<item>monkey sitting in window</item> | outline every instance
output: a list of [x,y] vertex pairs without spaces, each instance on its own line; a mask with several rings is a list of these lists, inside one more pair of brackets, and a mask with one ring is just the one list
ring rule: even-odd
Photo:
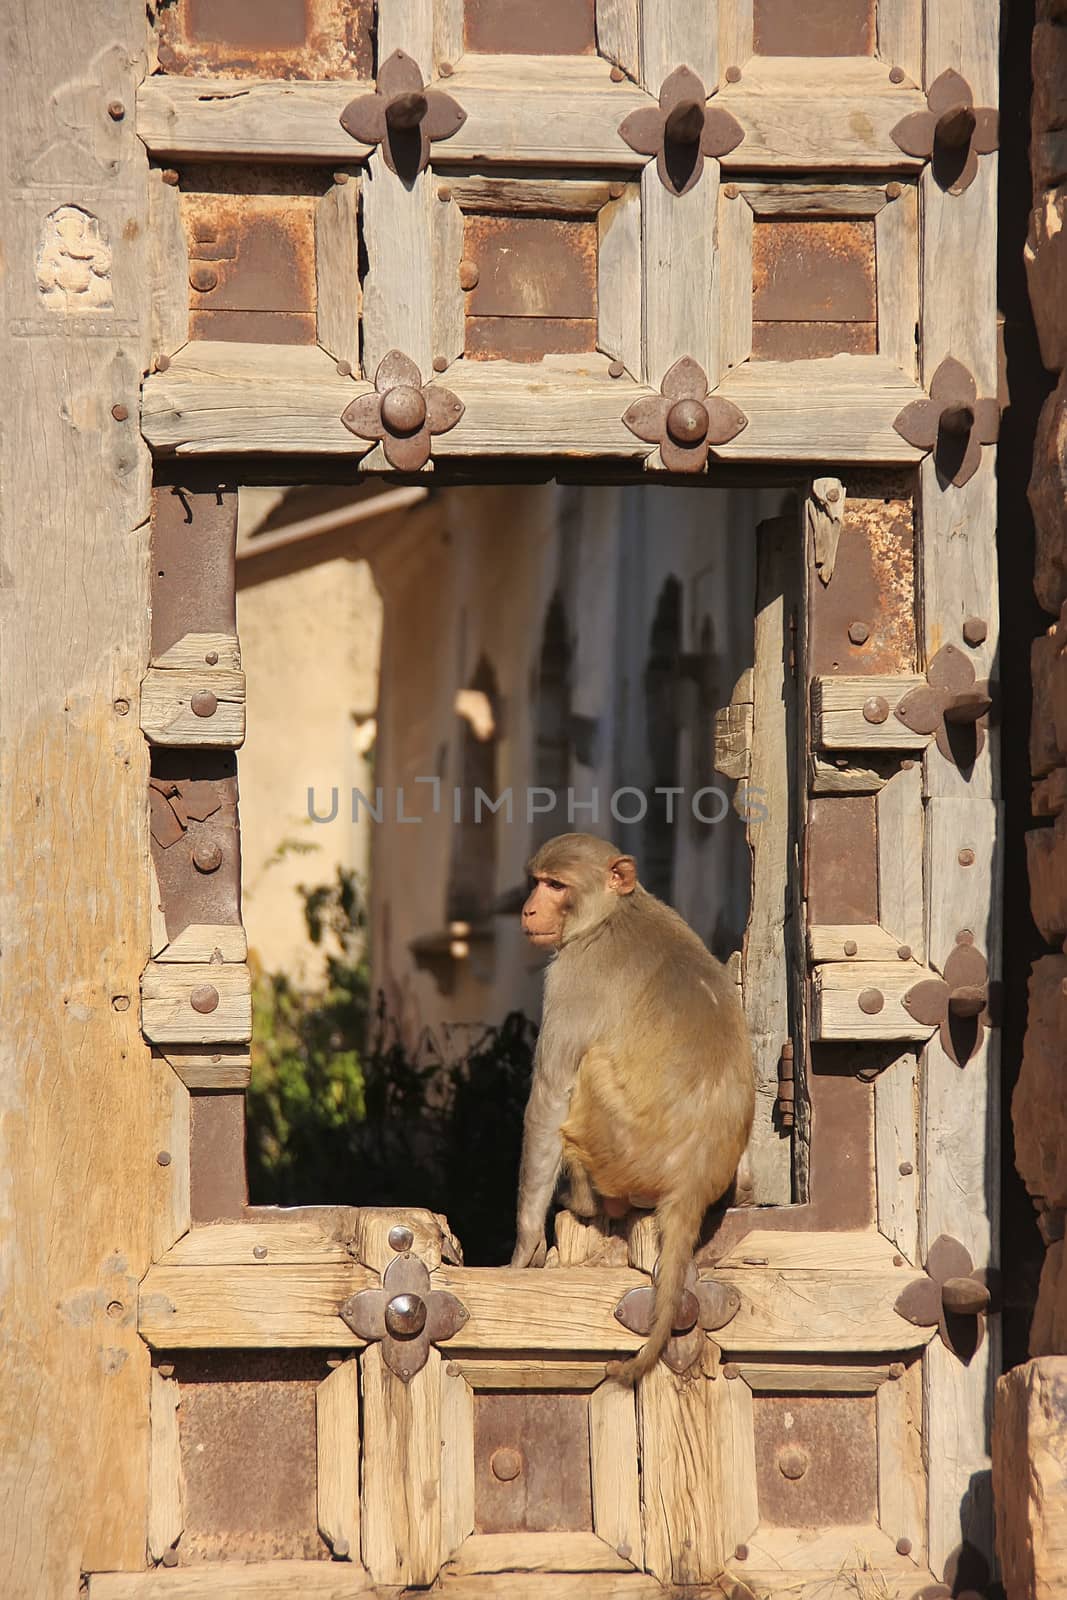
[[541,1265],[546,1255],[545,1218],[562,1167],[570,1183],[570,1208],[580,1215],[623,1215],[633,1201],[655,1207],[660,1244],[653,1324],[647,1342],[631,1360],[608,1365],[609,1376],[632,1383],[654,1366],[668,1340],[706,1210],[728,1191],[746,1146],[754,1116],[754,1080],[748,1031],[734,982],[683,919],[638,884],[634,859],[606,842],[585,834],[566,834],[545,843],[528,865],[533,884],[522,913],[523,930],[532,943],[557,952],[545,974],[543,1013],[525,1119],[513,1268]]

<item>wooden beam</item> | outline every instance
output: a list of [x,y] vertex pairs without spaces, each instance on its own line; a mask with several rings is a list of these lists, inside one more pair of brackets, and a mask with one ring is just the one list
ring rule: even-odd
[[492,1572],[524,1573],[529,1572],[630,1572],[634,1566],[594,1532],[517,1532],[472,1535],[455,1552],[448,1564],[448,1573],[455,1576]]
[[610,1382],[600,1385],[591,1396],[589,1408],[590,1463],[594,1529],[597,1535],[624,1560],[639,1568],[643,1566],[643,1544],[638,1467],[638,1444],[634,1391],[629,1388]]
[[350,1358],[332,1371],[316,1390],[317,1488],[317,1518],[320,1531],[330,1546],[335,1559],[358,1560],[360,1545],[360,1440],[359,1373],[356,1360]]
[[715,1280],[733,1284],[742,1295],[742,1307],[730,1324],[714,1335],[731,1361],[744,1354],[782,1350],[810,1353],[833,1350],[843,1353],[884,1352],[925,1346],[936,1329],[918,1328],[898,1317],[893,1308],[897,1296],[919,1275],[904,1268],[829,1274],[819,1270],[775,1271],[741,1268],[716,1270]]
[[360,319],[362,299],[359,278],[359,222],[360,180],[355,172],[339,172],[332,185],[315,206],[316,327],[318,342],[335,360],[347,362],[353,374],[360,375]]
[[431,1348],[426,1365],[406,1384],[385,1366],[380,1345],[370,1345],[361,1357],[363,1445],[362,1547],[364,1564],[379,1584],[428,1586],[436,1578],[441,1562],[441,1355]]
[[446,1359],[441,1367],[441,1427],[442,1445],[441,1478],[441,1559],[446,1562],[471,1534],[475,1524],[474,1392],[462,1372]]
[[[142,730],[150,744],[188,748],[233,749],[242,745],[245,734],[245,680],[243,672],[201,666],[195,670],[149,669],[141,683],[140,698],[140,721]],[[207,697],[204,703],[215,706],[205,711],[197,711],[198,696]]]
[[919,1075],[917,1055],[913,1051],[903,1051],[879,1072],[874,1083],[875,1147],[878,1230],[909,1263],[918,1264],[919,1166],[918,1137]]
[[898,961],[885,965],[874,962],[857,963],[847,960],[843,962],[827,962],[814,968],[812,980],[811,1038],[821,1040],[927,1040],[933,1029],[914,1020],[903,1005],[904,996],[916,984],[936,977],[937,973],[911,962]]
[[925,925],[923,854],[924,819],[922,769],[917,763],[905,763],[879,792],[875,801],[878,857],[877,871],[879,919],[882,926],[897,935],[898,945],[910,950],[912,957],[920,962],[925,959]]
[[313,1561],[227,1562],[145,1572],[116,1573],[98,1572],[89,1576],[89,1600],[295,1600],[351,1600],[378,1593],[373,1581],[363,1568],[317,1560]]
[[[251,1039],[252,1014],[250,973],[248,967],[236,962],[217,964],[171,964],[150,962],[144,971],[141,980],[141,1026],[146,1038],[156,1043],[245,1042]],[[205,1012],[199,991],[213,990],[216,997],[214,1008]]]
[[158,1562],[179,1539],[184,1527],[180,1439],[177,1413],[180,1401],[179,1384],[172,1378],[166,1378],[154,1367],[151,1374],[150,1421],[151,1425],[148,1533],[148,1552],[151,1559]]
[[[925,685],[925,679],[917,676],[870,676],[815,677],[811,686],[813,739],[825,749],[923,750],[929,742],[931,735],[915,733],[894,716],[895,709],[909,692]],[[865,715],[864,707],[871,707],[871,716]]]

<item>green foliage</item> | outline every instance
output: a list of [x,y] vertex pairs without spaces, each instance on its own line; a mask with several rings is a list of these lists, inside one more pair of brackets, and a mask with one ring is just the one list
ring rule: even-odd
[[413,1054],[406,1049],[380,995],[372,1004],[365,950],[366,910],[355,875],[340,870],[335,884],[300,890],[310,940],[327,948],[325,981],[312,991],[297,987],[286,974],[254,971],[255,1022],[248,1110],[249,1185],[254,1204],[414,1205],[445,1213],[462,1241],[469,1263],[503,1261],[510,1251],[523,1110],[529,1086],[534,1037],[533,1024],[515,1012],[498,1027],[487,1026],[464,1060],[447,1060],[428,1036]]

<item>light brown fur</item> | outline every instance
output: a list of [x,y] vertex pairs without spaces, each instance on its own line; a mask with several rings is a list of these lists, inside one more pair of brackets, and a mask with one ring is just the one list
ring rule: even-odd
[[638,885],[633,860],[605,841],[572,833],[547,842],[528,869],[536,882],[523,911],[523,925],[532,942],[558,951],[546,973],[543,1015],[525,1124],[514,1266],[538,1265],[544,1259],[544,1219],[562,1166],[567,1171],[576,1208],[588,1214],[597,1197],[616,1215],[635,1199],[655,1206],[661,1246],[653,1327],[638,1355],[610,1371],[630,1383],[652,1367],[666,1344],[705,1212],[729,1189],[747,1142],[754,1112],[754,1085],[748,1033],[733,981],[682,918]]

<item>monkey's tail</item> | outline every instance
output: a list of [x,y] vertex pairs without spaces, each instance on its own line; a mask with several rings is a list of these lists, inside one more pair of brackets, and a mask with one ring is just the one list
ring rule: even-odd
[[657,1209],[656,1217],[660,1236],[660,1254],[656,1279],[653,1320],[647,1340],[637,1354],[625,1362],[607,1363],[607,1377],[631,1385],[653,1368],[671,1336],[684,1285],[685,1276],[697,1242],[705,1211],[702,1197],[688,1196],[664,1200]]

